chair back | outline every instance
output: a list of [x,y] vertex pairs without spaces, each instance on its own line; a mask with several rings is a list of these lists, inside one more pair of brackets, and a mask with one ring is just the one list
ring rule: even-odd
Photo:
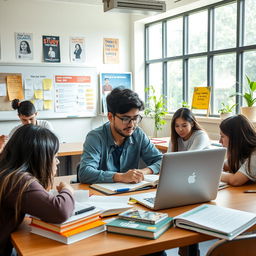
[[207,256],[255,256],[256,254],[256,233],[249,233],[247,234],[241,235],[232,240],[225,240],[223,239],[218,241],[211,246],[208,251],[206,255]]

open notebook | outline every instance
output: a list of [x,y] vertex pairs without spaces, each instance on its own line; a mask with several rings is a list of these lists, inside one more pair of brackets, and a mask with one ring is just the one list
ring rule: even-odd
[[154,187],[158,184],[159,176],[160,175],[156,175],[152,174],[153,175],[144,175],[144,179],[142,182],[134,184],[135,183],[102,183],[94,184],[90,185],[90,187],[104,193],[109,195],[114,194],[123,193],[133,191],[150,188]]

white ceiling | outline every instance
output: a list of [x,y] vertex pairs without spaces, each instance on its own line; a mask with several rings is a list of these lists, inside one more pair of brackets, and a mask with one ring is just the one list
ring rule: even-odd
[[[102,5],[102,0],[45,0],[48,1],[57,2],[61,2],[76,3],[80,3],[94,5]],[[44,0],[40,0],[42,1]]]

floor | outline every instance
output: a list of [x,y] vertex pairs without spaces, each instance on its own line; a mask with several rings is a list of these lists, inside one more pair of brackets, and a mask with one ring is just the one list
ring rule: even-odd
[[[199,246],[200,252],[200,256],[205,256],[210,246],[218,240],[216,239],[214,240],[212,240],[200,243]],[[178,253],[178,248],[174,248],[176,249],[166,250],[166,252],[168,256],[176,256],[180,255]]]

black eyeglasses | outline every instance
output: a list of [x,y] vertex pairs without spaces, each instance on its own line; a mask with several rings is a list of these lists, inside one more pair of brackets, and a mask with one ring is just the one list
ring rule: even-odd
[[132,118],[128,117],[120,117],[116,115],[115,115],[117,118],[121,120],[124,125],[128,125],[132,120],[135,124],[139,124],[141,122],[142,118],[142,116],[140,115],[138,115]]

